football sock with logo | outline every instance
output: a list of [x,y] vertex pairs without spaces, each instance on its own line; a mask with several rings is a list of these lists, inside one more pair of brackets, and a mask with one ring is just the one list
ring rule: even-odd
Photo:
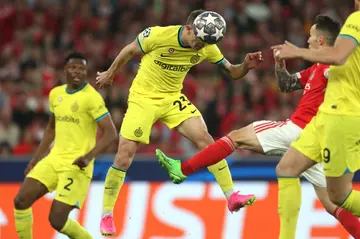
[[358,218],[350,212],[340,207],[337,207],[334,212],[333,214],[348,232],[355,238],[360,238],[360,222]]
[[16,232],[20,239],[31,239],[33,238],[32,227],[33,224],[32,209],[30,208],[23,210],[14,209],[14,213]]
[[296,177],[294,178],[278,177],[278,212],[280,219],[280,232],[279,239],[294,239],[296,234],[296,229],[297,221],[301,203],[301,187],[299,178]]
[[234,191],[233,188],[233,182],[230,170],[228,166],[227,161],[224,159],[219,162],[213,165],[208,167],[208,169],[214,176],[217,182],[221,188],[227,199],[229,199],[229,198]]
[[66,235],[70,238],[92,239],[93,238],[85,229],[85,228],[80,225],[77,221],[70,219],[68,219],[63,227],[60,232]]
[[212,144],[203,149],[192,157],[186,161],[182,162],[181,167],[182,173],[187,176],[201,169],[202,168],[211,166],[218,163],[226,157],[230,155],[235,150],[235,146],[232,140],[229,136],[225,136]]
[[360,217],[360,192],[355,190],[352,190],[342,203],[341,207],[351,212],[358,217]]
[[108,171],[105,181],[104,185],[103,206],[103,216],[107,214],[108,214],[112,213],[117,200],[118,195],[124,182],[126,174],[126,171],[115,167],[116,166],[111,166]]

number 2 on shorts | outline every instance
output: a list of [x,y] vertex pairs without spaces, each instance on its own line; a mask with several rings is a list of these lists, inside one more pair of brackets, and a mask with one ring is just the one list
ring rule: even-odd
[[64,189],[70,191],[70,188],[69,188],[73,183],[73,179],[72,178],[68,178],[66,179],[70,182],[64,186]]

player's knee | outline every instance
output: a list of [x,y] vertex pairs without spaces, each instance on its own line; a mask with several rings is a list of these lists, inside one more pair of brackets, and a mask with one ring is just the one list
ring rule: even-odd
[[242,145],[242,136],[243,134],[242,129],[237,129],[239,130],[234,130],[229,133],[228,135],[232,140],[234,143],[236,147],[238,147]]
[[130,167],[133,157],[134,157],[137,150],[138,144],[139,143],[135,142],[122,138],[120,141],[118,151],[115,157],[114,164],[117,167],[126,170]]
[[116,167],[124,170],[128,170],[131,164],[132,160],[131,159],[133,158],[127,157],[123,157],[123,155],[122,155],[118,153],[117,153],[115,157],[114,164]]
[[21,194],[17,194],[15,198],[14,199],[14,205],[15,209],[22,210],[26,209],[30,207],[31,207],[31,203],[27,200],[26,201],[26,197],[22,196]]
[[114,164],[117,167],[126,170],[130,167],[132,160],[135,154],[136,153],[128,150],[123,150],[118,152],[115,157]]
[[276,169],[276,175],[279,176],[297,176],[295,172],[294,171],[293,166],[289,164],[283,163],[281,159],[280,162],[277,164]]
[[62,230],[67,220],[67,216],[62,215],[58,213],[50,213],[49,216],[49,221],[51,225],[55,230],[60,231]]
[[228,135],[232,140],[234,143],[236,148],[238,148],[252,151],[260,153],[264,153],[262,148],[258,140],[256,135],[252,124],[251,124],[247,126],[236,130],[231,131]]

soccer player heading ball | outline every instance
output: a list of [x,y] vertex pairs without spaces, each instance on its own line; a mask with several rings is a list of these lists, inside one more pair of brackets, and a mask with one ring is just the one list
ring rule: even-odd
[[[242,64],[231,64],[223,55],[215,43],[223,39],[226,29],[226,24],[223,18],[217,13],[201,10],[191,12],[184,26],[180,25],[161,27],[157,26],[147,28],[137,36],[135,40],[122,49],[108,70],[97,74],[97,83],[100,87],[111,84],[114,76],[127,61],[136,55],[143,55],[138,72],[131,86],[128,101],[128,108],[121,127],[121,135],[118,150],[113,166],[109,168],[106,178],[103,202],[103,217],[101,223],[101,234],[106,235],[114,235],[116,231],[114,225],[113,210],[119,193],[124,182],[127,170],[130,166],[139,144],[148,144],[152,127],[156,120],[165,123],[169,129],[176,130],[200,149],[204,148],[214,142],[205,125],[201,114],[194,104],[192,104],[182,92],[184,78],[189,70],[194,66],[206,60],[217,66],[232,79],[239,80],[253,68],[262,62],[262,52],[248,53]],[[245,206],[252,204],[255,199],[254,195],[241,195],[234,191],[231,175],[226,160],[222,160],[215,165],[207,165],[210,172],[213,173],[224,194],[228,201],[228,207],[231,212],[236,211]]]
[[205,43],[211,44],[215,44],[219,42],[223,39],[226,32],[226,23],[222,16],[215,12],[206,11],[198,16],[194,21],[193,28],[194,33],[196,37]]

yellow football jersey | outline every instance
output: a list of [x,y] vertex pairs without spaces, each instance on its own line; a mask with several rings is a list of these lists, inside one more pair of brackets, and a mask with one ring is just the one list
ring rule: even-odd
[[157,26],[146,29],[137,36],[136,40],[140,49],[144,54],[141,60],[140,67],[130,89],[130,94],[153,97],[161,97],[165,95],[177,93],[181,92],[183,86],[183,82],[186,75],[190,68],[206,59],[212,63],[219,64],[224,60],[224,56],[216,45],[206,45],[203,49],[196,51],[189,47],[185,46],[180,37],[185,26],[173,26],[161,27]]
[[356,49],[352,53],[345,64],[341,66],[331,66],[330,69],[328,82],[324,101],[319,110],[328,113],[342,115],[360,115],[360,49],[359,45],[360,41],[360,10],[351,14],[346,21],[340,32],[339,37],[344,37],[349,38],[355,41],[357,45]]
[[[91,85],[85,82],[78,90],[70,91],[63,85],[55,88],[50,92],[49,101],[50,111],[55,115],[55,142],[49,156],[59,161],[57,163],[60,167],[62,166],[67,167],[71,166],[74,160],[81,156],[83,156],[91,150],[96,145],[96,139],[97,123],[109,114],[102,97]],[[85,169],[88,176],[92,177],[93,167],[93,162]]]

